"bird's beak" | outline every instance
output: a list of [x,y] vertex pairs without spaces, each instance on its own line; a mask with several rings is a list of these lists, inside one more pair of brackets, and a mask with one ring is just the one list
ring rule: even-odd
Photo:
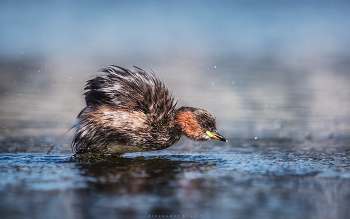
[[214,132],[206,131],[206,133],[210,138],[226,142],[228,142],[223,136],[216,131]]

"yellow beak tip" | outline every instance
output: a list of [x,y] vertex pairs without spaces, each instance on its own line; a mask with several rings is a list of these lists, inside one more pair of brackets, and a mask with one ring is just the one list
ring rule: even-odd
[[215,133],[209,132],[211,131],[206,131],[206,133],[210,138],[215,139],[221,141],[229,142],[224,138],[224,137]]

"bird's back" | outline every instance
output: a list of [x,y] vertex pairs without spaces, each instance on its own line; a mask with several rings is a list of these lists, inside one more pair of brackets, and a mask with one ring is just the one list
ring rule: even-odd
[[134,72],[121,67],[115,66],[111,66],[102,70],[106,74],[98,76],[88,81],[85,87],[86,92],[84,93],[87,106],[106,104],[111,106],[116,109],[120,109],[130,111],[139,111],[144,113],[147,115],[153,115],[153,122],[160,122],[175,111],[176,105],[174,98],[169,90],[160,79],[157,78],[154,74],[150,75],[141,69],[136,67]]
[[104,74],[87,81],[84,94],[87,107],[78,115],[75,134],[72,145],[76,152],[83,152],[87,151],[112,153],[119,150],[124,153],[130,151],[154,150],[163,149],[178,141],[181,135],[174,127],[175,125],[173,116],[176,106],[174,99],[171,93],[161,80],[157,78],[154,74],[150,75],[141,69],[135,67],[135,71],[131,71],[117,66],[111,66],[102,70]]

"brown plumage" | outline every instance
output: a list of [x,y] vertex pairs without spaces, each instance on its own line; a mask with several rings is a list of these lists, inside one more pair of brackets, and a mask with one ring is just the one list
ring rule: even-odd
[[129,152],[136,152],[160,150],[169,147],[180,140],[181,135],[185,135],[194,140],[204,141],[212,138],[223,141],[227,141],[216,130],[216,122],[214,117],[210,113],[205,110],[191,107],[182,107],[177,109],[174,98],[164,83],[153,74],[151,76],[139,68],[135,67],[135,72],[115,65],[102,70],[105,74],[96,77],[88,81],[85,87],[86,92],[84,93],[87,106],[79,113],[76,124],[74,138],[72,144],[72,149],[77,153],[82,153],[89,152],[107,154],[121,154]]

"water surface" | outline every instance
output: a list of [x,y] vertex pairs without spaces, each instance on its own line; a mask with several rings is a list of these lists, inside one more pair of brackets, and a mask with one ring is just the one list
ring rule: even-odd
[[101,218],[145,218],[163,215],[183,217],[183,215],[206,218],[345,218],[349,214],[350,194],[350,169],[349,148],[318,149],[306,148],[296,149],[287,142],[272,143],[267,147],[260,147],[270,142],[251,142],[247,141],[237,147],[227,146],[208,147],[200,146],[194,151],[186,152],[186,148],[180,146],[157,152],[124,154],[124,156],[106,161],[84,162],[68,162],[72,154],[46,154],[40,153],[30,154],[24,153],[0,155],[0,175],[1,179],[0,190],[0,213],[5,218]]

